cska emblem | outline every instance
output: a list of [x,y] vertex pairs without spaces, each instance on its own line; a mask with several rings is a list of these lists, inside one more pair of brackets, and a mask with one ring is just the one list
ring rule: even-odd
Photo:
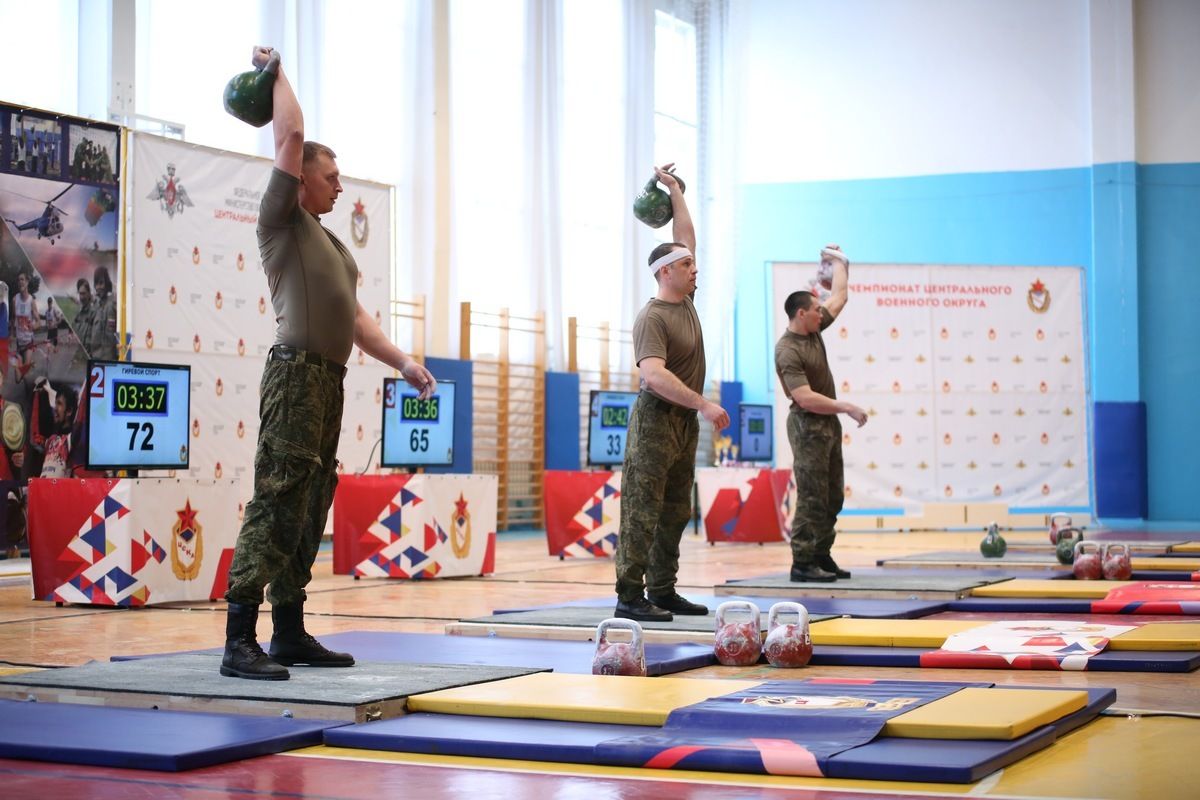
[[192,261],[194,265],[199,265],[200,261],[200,251],[198,246],[194,246],[192,253]]
[[172,530],[172,571],[177,579],[183,581],[195,580],[199,575],[203,557],[203,549],[202,528],[197,519],[197,512],[190,507],[190,500],[187,500],[184,508],[176,511],[177,519]]
[[1031,285],[1027,293],[1027,302],[1030,309],[1035,313],[1045,313],[1049,309],[1051,301],[1051,296],[1048,289],[1038,278]]

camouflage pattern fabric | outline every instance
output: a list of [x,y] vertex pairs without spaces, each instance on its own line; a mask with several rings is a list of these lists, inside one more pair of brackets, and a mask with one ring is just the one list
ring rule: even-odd
[[647,588],[651,595],[670,595],[675,589],[681,537],[692,515],[692,499],[699,428],[697,412],[673,406],[644,392],[639,395],[630,415],[621,487],[621,509],[620,530],[615,559],[617,596],[627,602],[642,596]]
[[787,418],[787,432],[793,455],[793,468],[797,491],[797,502],[790,533],[793,566],[813,565],[818,556],[830,553],[835,537],[834,525],[843,506],[844,494],[844,473],[841,443],[842,435],[841,425],[836,415],[827,415],[791,412]]
[[260,429],[256,454],[253,498],[247,506],[229,574],[228,602],[258,606],[264,600],[264,587],[271,584],[266,598],[275,606],[303,602],[337,483],[336,459],[344,397],[341,380],[325,367],[296,361],[267,360],[261,384]]

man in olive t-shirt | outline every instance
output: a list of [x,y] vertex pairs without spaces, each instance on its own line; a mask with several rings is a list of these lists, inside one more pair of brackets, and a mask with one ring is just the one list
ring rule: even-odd
[[671,193],[674,242],[661,245],[650,254],[649,263],[658,284],[657,295],[638,313],[633,330],[635,357],[641,376],[641,391],[630,414],[622,480],[622,510],[615,562],[617,602],[614,616],[645,621],[666,621],[676,614],[705,615],[709,609],[680,596],[676,590],[680,539],[690,517],[699,428],[697,410],[719,430],[729,425],[728,413],[703,397],[706,364],[700,322],[691,298],[696,288],[695,233],[679,182],[667,171],[672,165],[656,169],[657,178]]
[[834,524],[842,508],[844,480],[839,413],[847,413],[861,427],[867,420],[864,410],[850,403],[838,401],[821,331],[831,325],[848,300],[848,259],[837,245],[829,245],[821,251],[822,269],[832,269],[831,294],[822,305],[807,291],[792,292],[784,302],[789,325],[775,346],[775,367],[782,386],[792,401],[786,424],[798,494],[791,530],[792,565],[789,578],[798,582],[827,582],[850,577],[850,572],[840,569],[830,554],[835,537]]
[[[262,264],[268,280],[278,331],[266,363],[260,389],[260,427],[255,462],[253,498],[247,506],[228,576],[226,642],[220,672],[223,676],[282,681],[290,676],[285,666],[348,667],[355,663],[351,654],[330,652],[304,630],[303,604],[337,482],[336,457],[343,408],[345,364],[354,346],[395,369],[426,399],[437,389],[433,375],[394,345],[356,299],[358,267],[346,246],[320,222],[320,215],[331,211],[342,189],[334,152],[322,144],[304,141],[303,114],[274,50],[256,46],[251,61],[256,68],[276,73],[272,94],[276,162],[261,202],[257,232]],[[264,595],[272,604],[273,633],[268,656],[257,643],[256,622]]]

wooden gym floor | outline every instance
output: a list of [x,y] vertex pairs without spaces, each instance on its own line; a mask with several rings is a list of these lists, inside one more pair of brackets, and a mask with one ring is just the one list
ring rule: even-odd
[[[757,668],[710,667],[685,674],[698,677],[867,677],[922,680],[955,680],[1063,687],[1109,686],[1118,689],[1117,715],[1105,717],[1020,763],[973,786],[775,778],[584,767],[381,753],[318,748],[178,774],[90,768],[0,760],[0,796],[126,797],[139,792],[155,797],[274,796],[325,798],[387,797],[402,792],[414,798],[467,797],[639,798],[796,797],[822,798],[939,796],[1036,797],[1188,797],[1200,781],[1200,673],[1170,674],[816,667],[790,672]],[[488,614],[497,609],[612,596],[612,563],[607,560],[559,560],[548,555],[542,535],[501,534],[494,575],[484,578],[411,582],[360,580],[332,575],[328,549],[319,557],[306,608],[306,626],[315,635],[354,630],[440,633],[448,621]],[[180,604],[133,610],[54,605],[30,601],[28,586],[0,586],[0,670],[76,665],[113,656],[204,648],[222,644],[225,618],[222,603]],[[784,571],[790,562],[786,545],[707,544],[690,532],[684,537],[679,578],[681,593],[712,594],[712,587],[727,580]],[[976,548],[981,534],[922,533],[842,534],[833,554],[845,568],[873,566],[878,558]],[[1008,541],[1043,542],[1044,532],[1011,534]],[[269,614],[260,617],[260,636],[269,636]]]

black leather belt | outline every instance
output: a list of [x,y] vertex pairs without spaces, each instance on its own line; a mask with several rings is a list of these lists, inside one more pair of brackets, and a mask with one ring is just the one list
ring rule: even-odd
[[318,353],[307,351],[287,345],[275,345],[269,350],[268,360],[299,362],[324,367],[336,376],[339,380],[345,377],[346,367],[328,359]]
[[661,411],[684,418],[693,417],[697,414],[696,410],[679,406],[662,399],[646,391],[641,391],[639,395],[640,401]]

